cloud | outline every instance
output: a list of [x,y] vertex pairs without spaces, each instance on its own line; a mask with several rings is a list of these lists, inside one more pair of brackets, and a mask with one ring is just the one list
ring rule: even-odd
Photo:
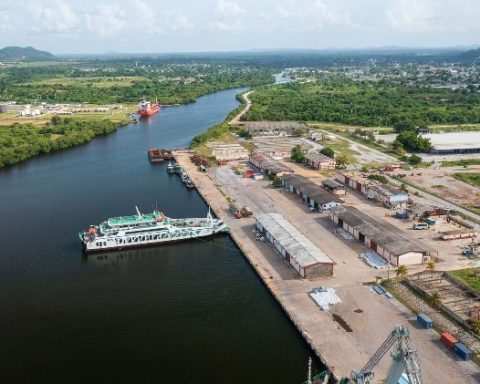
[[246,10],[234,1],[226,0],[218,0],[216,6],[216,20],[211,23],[211,29],[223,31],[228,31],[243,30],[245,27],[242,18],[245,13],[246,15]]
[[168,22],[169,28],[170,30],[174,32],[183,32],[193,30],[194,26],[187,17],[183,14],[179,12],[174,12],[170,17],[169,24]]
[[386,19],[390,26],[396,29],[409,33],[423,32],[432,29],[434,26],[434,5],[431,0],[395,0],[387,10],[386,13]]
[[41,5],[38,1],[30,1],[27,9],[32,15],[36,23],[31,27],[35,30],[40,31],[45,31],[57,33],[64,33],[75,30],[78,24],[78,18],[68,3],[64,0],[53,0],[53,3],[51,7]]
[[110,4],[103,3],[99,4],[94,12],[85,14],[86,27],[89,31],[94,33],[103,38],[112,37],[125,32],[128,28],[129,24],[126,17],[127,15],[123,7],[116,3]]
[[5,33],[13,30],[13,19],[9,11],[5,9],[0,9],[0,31],[1,33]]
[[350,27],[354,28],[359,27],[352,20],[349,12],[339,9],[327,4],[324,0],[299,0],[295,1],[285,1],[281,4],[276,5],[270,13],[262,13],[263,19],[270,22],[269,27],[273,26],[278,29],[293,30],[299,31],[304,30],[320,30],[326,27]]

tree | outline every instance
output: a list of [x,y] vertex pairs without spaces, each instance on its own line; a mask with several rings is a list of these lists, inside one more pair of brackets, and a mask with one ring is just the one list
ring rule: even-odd
[[469,320],[470,324],[472,330],[475,334],[480,335],[480,318],[477,314],[477,317]]
[[408,275],[408,269],[406,265],[399,265],[396,270],[396,274],[397,278],[402,281],[405,280]]
[[297,145],[291,149],[291,159],[296,162],[299,163],[300,163],[304,162],[305,158],[305,152],[303,148],[299,145]]
[[335,153],[332,149],[328,147],[324,147],[320,152],[322,154],[328,157],[333,158],[334,158],[335,154]]
[[341,154],[337,156],[335,160],[336,160],[336,168],[341,169],[345,169],[350,163],[349,159],[343,154]]
[[431,295],[429,299],[430,304],[434,309],[438,310],[441,308],[442,304],[442,299],[440,295],[437,291],[434,291]]
[[431,272],[433,272],[435,270],[436,266],[436,264],[434,260],[430,260],[430,262],[429,260],[426,266],[426,269]]
[[416,132],[410,131],[405,131],[398,134],[396,138],[394,143],[394,147],[399,144],[401,144],[403,148],[412,152],[428,152],[431,150],[432,146],[430,139],[419,136]]

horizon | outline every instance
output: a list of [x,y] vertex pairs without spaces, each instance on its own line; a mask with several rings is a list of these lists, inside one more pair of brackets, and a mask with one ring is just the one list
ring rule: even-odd
[[259,4],[252,0],[206,0],[158,3],[151,0],[116,0],[112,1],[76,0],[29,0],[26,4],[9,2],[0,6],[0,46],[33,46],[59,55],[78,54],[101,54],[113,51],[128,54],[155,53],[183,53],[306,50],[363,50],[396,47],[407,49],[434,49],[477,46],[480,41],[480,29],[476,22],[476,15],[480,14],[480,3],[470,0],[460,0],[453,5],[447,0],[367,0],[359,4],[352,0],[335,1],[331,0],[266,0]]

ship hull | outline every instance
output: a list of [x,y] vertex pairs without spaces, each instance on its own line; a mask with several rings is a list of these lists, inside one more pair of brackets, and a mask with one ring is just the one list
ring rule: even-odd
[[140,109],[136,112],[141,116],[146,117],[149,117],[159,112],[160,108],[159,106],[155,106],[157,107],[152,107],[148,109]]
[[206,227],[186,228],[182,231],[181,229],[173,232],[165,231],[153,231],[140,234],[130,234],[110,236],[104,236],[98,237],[93,241],[83,242],[85,253],[99,252],[111,250],[160,245],[161,244],[177,242],[206,237],[222,233],[228,232],[228,228],[225,224],[214,227]]

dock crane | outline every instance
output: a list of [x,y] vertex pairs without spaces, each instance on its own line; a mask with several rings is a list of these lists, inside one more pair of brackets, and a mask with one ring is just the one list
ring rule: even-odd
[[393,361],[388,374],[385,384],[397,384],[403,373],[405,373],[410,384],[422,384],[422,380],[421,376],[419,363],[416,351],[412,347],[409,330],[404,325],[397,325],[380,347],[369,360],[363,368],[358,371],[353,370],[350,377],[353,383],[358,384],[368,384],[373,383],[374,374],[373,370],[382,359],[393,347],[394,349],[391,354]]

